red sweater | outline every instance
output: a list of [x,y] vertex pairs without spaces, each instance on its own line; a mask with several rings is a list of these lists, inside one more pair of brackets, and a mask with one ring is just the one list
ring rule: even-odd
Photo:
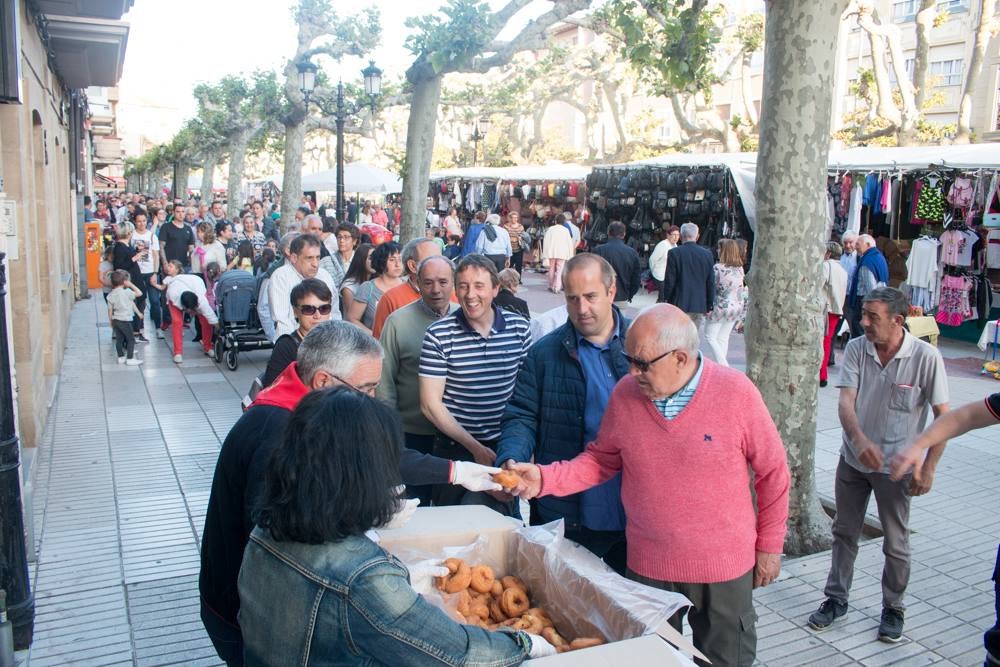
[[[705,360],[702,378],[690,402],[674,420],[666,420],[629,375],[622,379],[613,391],[596,440],[573,460],[542,466],[542,495],[569,495],[597,485],[622,471],[622,500],[627,518],[628,567],[639,574],[662,582],[713,583],[736,579],[755,566],[755,551],[781,554],[786,530],[790,476],[782,441],[757,389],[744,374]],[[755,516],[747,464],[753,469],[759,513]]]

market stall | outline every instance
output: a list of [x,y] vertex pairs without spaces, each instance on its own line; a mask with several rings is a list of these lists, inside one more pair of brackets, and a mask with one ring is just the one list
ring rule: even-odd
[[596,166],[588,179],[589,204],[593,222],[587,237],[591,245],[599,245],[607,240],[607,227],[614,219],[625,223],[628,230],[627,242],[642,255],[647,255],[663,237],[664,230],[670,226],[691,222],[697,224],[701,231],[699,242],[713,249],[720,238],[744,239],[751,247],[756,223],[756,208],[753,194],[756,153],[686,154],[677,153],[626,164]]
[[[827,196],[831,237],[838,238],[845,231],[869,233],[879,239],[879,246],[890,261],[890,284],[901,284],[914,306],[934,315],[943,335],[975,342],[987,321],[996,318],[992,304],[996,301],[994,284],[1000,283],[1000,149],[994,144],[895,148],[852,148],[830,154]],[[901,265],[893,272],[892,255],[899,255],[894,264]]]

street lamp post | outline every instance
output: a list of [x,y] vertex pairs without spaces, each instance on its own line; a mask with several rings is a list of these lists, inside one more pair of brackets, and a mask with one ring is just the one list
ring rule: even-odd
[[[337,189],[336,194],[337,221],[345,221],[344,153],[344,143],[343,139],[345,122],[348,117],[357,113],[365,106],[369,106],[373,115],[375,111],[376,101],[381,92],[381,82],[382,70],[375,66],[374,61],[370,61],[368,66],[362,70],[365,92],[369,99],[368,103],[352,105],[345,102],[344,98],[342,81],[338,82],[336,102],[335,124],[337,137],[336,166]],[[315,86],[316,66],[307,59],[296,64],[300,77],[300,88],[304,97],[305,105],[308,106],[309,97]]]
[[[473,133],[471,137],[474,143],[474,147],[473,166],[477,166],[478,162],[478,143],[485,140],[491,121],[488,115],[484,115],[477,120]],[[485,157],[485,143],[484,145],[484,159]]]

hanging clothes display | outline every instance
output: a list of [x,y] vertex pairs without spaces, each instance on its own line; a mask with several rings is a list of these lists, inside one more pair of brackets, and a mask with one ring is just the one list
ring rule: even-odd
[[920,189],[916,212],[918,218],[928,223],[938,223],[942,222],[944,215],[944,197],[939,179],[929,179]]
[[914,241],[906,264],[908,277],[906,283],[910,288],[911,304],[922,308],[925,312],[933,309],[937,304],[939,284],[940,280],[938,259],[939,241],[928,236],[924,236]]
[[972,285],[968,278],[959,276],[946,276],[942,277],[940,303],[935,319],[938,323],[950,326],[958,326],[973,314],[969,299],[970,292]]
[[863,189],[859,182],[852,190],[850,198],[850,202],[848,214],[847,230],[859,235],[861,231],[861,219],[863,200]]

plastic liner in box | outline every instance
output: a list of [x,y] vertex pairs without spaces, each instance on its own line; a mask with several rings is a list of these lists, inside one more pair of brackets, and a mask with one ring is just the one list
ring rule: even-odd
[[[529,586],[532,606],[542,606],[567,638],[600,636],[609,641],[617,641],[654,633],[678,610],[691,604],[684,596],[646,586],[620,576],[590,552],[563,537],[562,520],[541,526],[528,526],[513,530],[502,544],[480,537],[469,545],[444,547],[437,553],[408,548],[394,549],[394,554],[410,566],[429,560],[440,562],[442,558],[459,557],[472,564],[488,564],[498,577],[511,574],[519,577]],[[436,589],[424,596],[457,620],[462,621],[456,610],[458,596],[444,594]]]

